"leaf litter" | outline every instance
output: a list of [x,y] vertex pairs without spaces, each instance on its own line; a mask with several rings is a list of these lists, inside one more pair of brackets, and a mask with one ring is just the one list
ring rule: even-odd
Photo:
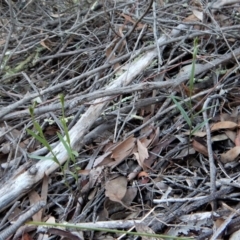
[[[149,234],[166,234],[172,237],[202,239],[234,239],[239,221],[239,157],[240,153],[239,128],[240,113],[239,108],[239,60],[240,51],[238,14],[240,9],[240,1],[171,1],[143,1],[133,2],[104,0],[90,6],[88,1],[29,2],[20,4],[16,1],[1,2],[0,67],[1,126],[0,131],[0,239],[7,239],[123,239],[135,239],[134,236],[115,232],[71,229],[67,227],[38,227],[27,224],[29,220],[45,223],[72,223],[76,225],[93,224],[97,228],[117,229]],[[36,102],[34,113],[36,120],[42,128],[44,137],[57,155],[61,168],[49,158],[49,150],[27,133],[26,129],[35,130],[28,110]],[[71,161],[57,135],[64,132],[59,94],[65,95],[64,107],[73,153],[77,152],[75,161]],[[194,79],[190,79],[193,65],[194,42],[198,41]],[[158,236],[142,236],[142,239],[165,239]],[[207,113],[208,125],[202,115],[203,111]],[[42,160],[31,159],[35,155],[39,156]]]

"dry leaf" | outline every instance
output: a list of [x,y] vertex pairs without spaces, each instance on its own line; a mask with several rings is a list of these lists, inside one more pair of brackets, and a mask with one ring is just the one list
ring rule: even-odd
[[141,160],[143,161],[149,157],[148,151],[145,145],[138,139],[137,141],[137,145],[138,151],[140,155]]
[[107,157],[110,157],[108,156],[112,153],[111,152],[107,152],[97,158],[95,160],[93,167],[99,166]]
[[229,139],[228,138],[228,136],[227,135],[223,133],[224,134],[219,134],[215,136],[212,137],[211,140],[213,142],[221,141]]
[[[35,204],[41,200],[40,196],[39,195],[36,191],[32,191],[29,193],[29,197],[30,203],[31,205]],[[33,221],[36,221],[40,222],[42,219],[42,212],[40,211],[38,212],[32,216]]]
[[236,135],[236,131],[228,130],[226,130],[225,133],[228,138],[233,142],[234,142],[237,134]]
[[173,157],[173,159],[180,159],[185,157],[189,155],[195,154],[195,152],[196,152],[194,148],[190,147],[185,147],[187,148],[182,149],[180,153],[176,156]]
[[146,147],[147,147],[151,144],[152,140],[147,138],[143,138],[139,141]]
[[132,136],[131,136],[119,144],[113,149],[112,148],[112,153],[111,158],[114,158],[117,164],[118,162],[118,164],[122,161],[128,156],[132,153],[133,149],[134,149],[135,143],[136,138],[135,138]]
[[193,10],[193,12],[194,16],[195,16],[201,21],[203,21],[203,12],[201,12],[197,10]]
[[[154,234],[156,233],[149,227],[145,225],[147,224],[141,223],[137,223],[135,222],[134,224],[137,232],[141,233],[145,233]],[[157,238],[151,237],[147,237],[143,236],[142,239],[143,240],[157,240]]]
[[238,131],[236,136],[235,141],[234,141],[236,146],[240,146],[240,131]]
[[43,47],[47,49],[51,52],[52,52],[52,49],[48,46],[47,45],[47,41],[46,40],[42,40],[41,42],[40,40],[40,43]]
[[208,152],[207,148],[203,145],[199,143],[199,142],[194,139],[192,145],[193,148],[198,152],[204,155],[204,156],[208,156]]
[[225,121],[223,122],[219,122],[215,124],[211,127],[211,132],[223,129],[233,129],[237,127],[238,125],[236,123],[229,121]]
[[117,202],[121,202],[121,201],[125,195],[127,191],[127,181],[126,177],[120,176],[122,177],[119,177],[107,182],[105,188],[105,195],[111,200]]
[[237,146],[233,148],[228,151],[227,152],[220,155],[221,156],[220,160],[222,161],[220,162],[226,163],[234,161],[239,155],[240,153],[240,147],[238,146]]
[[193,133],[190,131],[188,130],[183,133],[185,135],[190,135],[198,137],[205,137],[206,136],[206,132],[198,131],[197,131]]
[[198,18],[193,14],[189,16],[182,21],[184,22],[194,22],[198,21]]
[[133,187],[129,187],[126,192],[125,196],[123,197],[122,201],[126,206],[130,206],[133,200],[136,196],[137,194],[137,190],[138,192],[137,188]]
[[240,230],[237,231],[230,235],[229,240],[239,240],[240,238]]

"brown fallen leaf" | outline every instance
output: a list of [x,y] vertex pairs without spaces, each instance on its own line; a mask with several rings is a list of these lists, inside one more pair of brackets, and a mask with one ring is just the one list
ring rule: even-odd
[[203,21],[203,14],[204,16],[203,12],[197,10],[193,10],[193,13],[196,18],[197,16],[197,20],[198,19],[201,21]]
[[206,136],[206,132],[198,131],[192,133],[192,132],[188,130],[183,133],[183,134],[188,136],[189,135],[195,136],[198,137],[205,137]]
[[233,148],[228,151],[227,152],[220,155],[220,159],[222,163],[226,163],[234,161],[239,155],[240,153],[240,146],[237,146]]
[[216,142],[226,140],[228,139],[228,136],[224,133],[222,134],[217,134],[217,135],[212,137],[211,140],[212,142]]
[[133,187],[129,187],[126,192],[125,196],[123,197],[122,201],[125,205],[130,206],[133,200],[136,196],[138,191],[137,188]]
[[60,236],[64,239],[65,237],[65,239],[78,240],[84,240],[84,239],[82,235],[84,234],[79,234],[79,232],[77,232],[78,236],[77,236],[71,232],[70,232],[66,230],[55,228],[49,228],[48,231],[49,234],[51,234],[55,235]]
[[240,131],[238,131],[236,136],[235,141],[234,141],[236,146],[240,146]]
[[134,152],[134,154],[137,160],[139,165],[144,169],[147,167],[145,165],[144,162],[145,159],[148,159],[149,156],[147,148],[143,145],[141,141],[138,138],[137,143],[137,152]]
[[193,148],[198,152],[204,155],[204,156],[208,156],[208,151],[206,147],[194,139],[192,145]]
[[[101,210],[100,217],[103,219],[111,218],[112,219],[123,219],[118,217],[123,213],[123,215],[127,213],[123,211],[122,210],[127,206],[129,210],[130,208],[130,204],[131,206],[133,199],[136,197],[138,189],[134,187],[129,187],[126,192],[125,196],[122,198],[121,202],[116,202],[112,201],[108,198],[105,199],[104,204],[104,208],[102,212]],[[114,212],[117,214],[112,214],[110,213]],[[133,213],[132,210],[131,213]],[[126,217],[125,215],[124,219]]]
[[[31,205],[35,204],[41,200],[41,198],[37,192],[33,190],[33,191],[30,192],[28,196],[29,196],[30,203]],[[42,211],[40,210],[39,212],[35,213],[32,217],[33,221],[38,221],[39,223],[42,219]]]
[[237,127],[238,125],[236,123],[229,121],[222,121],[224,122],[219,122],[214,124],[211,128],[211,132],[223,129],[233,129]]
[[130,136],[130,137],[126,139],[122,142],[120,143],[116,146],[112,150],[111,158],[115,159],[115,164],[117,165],[122,162],[125,158],[131,154],[135,146],[136,137],[135,139],[133,136]]
[[186,18],[182,21],[184,22],[194,22],[198,21],[198,18],[193,14],[191,15],[190,15]]
[[[145,225],[147,224],[141,223],[137,223],[135,222],[134,224],[137,232],[141,233],[145,233],[154,234],[156,233],[149,227]],[[142,240],[157,240],[157,238],[152,237],[148,237],[144,236],[143,235]]]
[[106,164],[103,164],[104,160],[107,159],[112,159],[110,158],[111,152],[109,151],[105,153],[97,158],[96,159],[94,163],[93,167],[102,166]]
[[236,135],[236,131],[228,130],[226,130],[225,133],[228,138],[233,142],[235,141]]
[[179,154],[173,157],[173,159],[181,159],[187,156],[195,154],[195,152],[196,152],[194,148],[190,147],[185,147],[187,148],[182,149]]
[[105,189],[105,195],[111,200],[117,202],[121,201],[125,195],[127,191],[127,178],[122,176],[117,178],[116,178],[110,181],[106,182]]

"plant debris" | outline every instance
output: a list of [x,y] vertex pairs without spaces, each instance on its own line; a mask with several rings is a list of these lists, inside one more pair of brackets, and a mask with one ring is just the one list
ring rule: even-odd
[[[100,0],[96,1],[42,1],[0,1],[0,40],[0,180],[0,239],[137,239],[137,235],[144,239],[235,239],[239,232],[240,144],[239,138],[240,118],[239,72],[240,40],[240,0],[194,1],[151,0],[127,1]],[[53,154],[58,160],[53,162]],[[42,142],[38,136],[40,131]]]

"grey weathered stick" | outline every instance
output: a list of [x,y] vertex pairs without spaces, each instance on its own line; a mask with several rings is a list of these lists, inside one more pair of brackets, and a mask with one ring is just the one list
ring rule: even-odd
[[216,95],[211,96],[205,100],[204,104],[203,105],[203,117],[205,124],[206,131],[207,137],[207,145],[209,162],[210,170],[210,177],[211,189],[211,193],[212,193],[216,192],[216,165],[215,167],[213,152],[212,148],[211,133],[210,128],[207,116],[207,111],[209,102],[213,99],[216,98],[222,98],[222,96],[216,94]]
[[152,228],[154,231],[155,232],[161,231],[162,229],[165,225],[166,224],[172,221],[178,217],[189,213],[197,209],[203,205],[211,202],[212,201],[216,200],[223,197],[223,196],[228,194],[232,192],[234,188],[230,187],[225,187],[220,190],[215,192],[215,193],[209,195],[208,197],[188,205],[177,209],[173,212],[171,213],[167,216],[162,219],[161,220],[160,218],[161,222],[157,220],[154,221]]
[[39,201],[39,202],[33,205],[28,211],[21,215],[15,223],[0,233],[0,240],[4,240],[6,239],[13,234],[16,233],[17,229],[33,216],[36,213],[46,205],[46,202],[44,201]]
[[[111,96],[115,95],[131,93],[137,91],[146,89],[151,90],[171,87],[175,87],[179,85],[190,78],[187,74],[178,78],[175,78],[165,82],[149,82],[137,84],[129,86],[123,86],[116,89],[110,89],[94,91],[93,93],[89,93],[75,98],[69,101],[66,101],[65,108],[72,108],[77,105],[82,103],[91,101],[101,97]],[[232,53],[221,56],[216,59],[205,64],[200,65],[196,68],[195,75],[200,74],[211,69],[215,66],[215,67],[225,63],[232,59],[233,57]],[[1,120],[6,120],[16,118],[16,116],[20,117],[24,117],[29,115],[29,110],[22,110],[24,111],[19,111],[11,113],[3,116],[1,111],[0,116]],[[61,103],[53,104],[53,105],[36,108],[34,114],[37,115],[41,114],[61,108]],[[24,98],[16,103],[16,106],[13,104],[11,105],[13,108],[24,103]],[[31,97],[29,96],[25,99],[28,101],[35,97],[39,94],[32,94]],[[240,56],[240,48],[233,51],[236,56]],[[9,110],[11,109],[7,107],[2,110],[8,113],[7,109]],[[46,90],[44,90],[44,93],[49,92]]]
[[[5,184],[0,190],[0,211],[4,210],[7,207],[14,201],[24,195],[37,183],[42,180],[44,174],[48,175],[58,169],[59,165],[54,162],[50,153],[45,157],[49,157],[49,160],[42,160],[33,166],[36,171],[32,174],[31,168],[27,171],[12,179]],[[92,104],[82,116],[72,129],[68,132],[71,140],[71,146],[73,150],[78,151],[82,148],[82,141],[84,137],[90,128],[100,115],[105,107],[112,98],[108,96],[95,100]],[[156,56],[156,52],[155,49],[146,53],[135,62],[129,63],[128,70],[119,77],[111,82],[107,87],[106,85],[106,90],[111,90],[118,89],[121,87],[129,85],[135,78],[137,76],[148,67]],[[61,165],[65,163],[69,156],[67,151],[61,142],[52,150],[57,156],[58,160]],[[185,27],[186,30],[186,26],[180,24],[172,33],[172,37],[178,36]],[[167,37],[163,35],[158,41],[159,44],[166,41]],[[4,111],[6,115],[6,109],[1,111],[0,118]]]

